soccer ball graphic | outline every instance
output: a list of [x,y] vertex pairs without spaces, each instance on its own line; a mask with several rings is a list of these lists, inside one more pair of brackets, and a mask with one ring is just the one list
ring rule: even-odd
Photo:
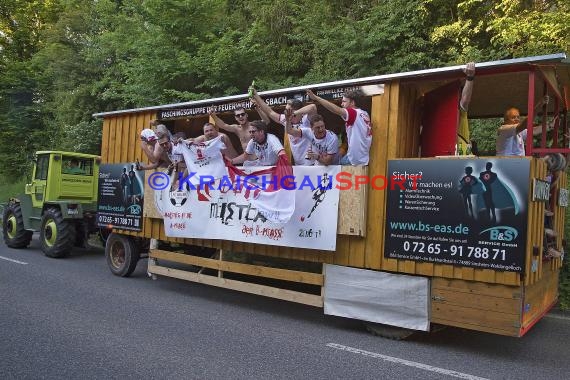
[[188,197],[188,193],[185,191],[171,191],[169,194],[171,204],[176,207],[180,207],[184,205],[187,201]]

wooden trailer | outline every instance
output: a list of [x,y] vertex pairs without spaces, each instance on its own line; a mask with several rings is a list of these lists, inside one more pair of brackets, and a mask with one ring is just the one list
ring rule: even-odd
[[[198,238],[170,237],[166,235],[162,214],[155,208],[153,190],[147,185],[151,171],[146,172],[144,204],[139,231],[114,225],[114,233],[107,243],[108,260],[120,275],[130,274],[140,254],[148,251],[148,273],[153,276],[166,276],[321,307],[325,313],[408,329],[429,331],[432,324],[452,326],[510,336],[522,336],[556,303],[558,295],[558,276],[563,258],[545,254],[550,247],[563,254],[564,224],[567,196],[565,171],[549,171],[543,155],[557,153],[566,155],[570,152],[567,112],[570,101],[570,63],[563,54],[478,63],[469,113],[469,119],[501,118],[507,107],[516,106],[532,121],[540,115],[544,121],[557,114],[554,131],[527,142],[527,157],[515,158],[455,156],[460,89],[465,78],[462,65],[259,92],[269,105],[280,113],[287,99],[304,96],[307,87],[326,98],[339,102],[343,91],[354,88],[372,91],[362,106],[371,116],[373,138],[369,165],[365,167],[342,166],[339,171],[351,178],[411,179],[405,174],[421,172],[427,188],[422,194],[386,187],[364,185],[339,192],[334,250],[314,249],[223,239],[206,233]],[[189,137],[201,135],[203,124],[209,120],[207,108],[214,105],[225,122],[233,122],[233,109],[244,105],[251,120],[258,118],[246,94],[219,98],[94,114],[104,119],[101,157],[104,164],[123,164],[146,160],[139,144],[139,135],[154,119],[166,125],[172,133],[183,131]],[[505,179],[503,188],[514,191],[511,205],[499,213],[497,227],[490,227],[481,222],[465,221],[465,210],[450,211],[449,205],[461,197],[459,185],[465,166],[473,167],[476,179],[490,161]],[[328,128],[339,134],[344,128],[343,120],[319,106]],[[464,224],[469,226],[470,235],[452,237],[443,230]],[[520,226],[515,240],[509,240],[507,219]],[[552,101],[534,114],[534,104],[547,93]],[[413,216],[424,226],[431,220],[432,232],[419,234]],[[274,123],[269,130],[283,139],[283,128]],[[485,216],[480,199],[473,220]],[[439,178],[448,187],[440,190],[434,178]],[[442,225],[440,232],[432,229],[439,220]],[[335,223],[322,221],[324,230]],[[469,196],[477,205],[476,195]]]

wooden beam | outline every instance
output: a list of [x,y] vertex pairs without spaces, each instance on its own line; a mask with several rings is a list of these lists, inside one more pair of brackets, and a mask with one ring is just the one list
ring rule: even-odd
[[148,273],[180,279],[233,290],[289,301],[317,307],[323,307],[323,300],[322,296],[309,294],[288,290],[262,285],[249,283],[206,275],[189,272],[150,264],[149,260]]
[[274,268],[224,261],[182,254],[161,250],[150,250],[149,258],[161,259],[174,262],[209,268],[226,272],[231,272],[260,277],[270,278],[313,285],[322,286],[324,282],[323,275],[319,273],[314,273]]

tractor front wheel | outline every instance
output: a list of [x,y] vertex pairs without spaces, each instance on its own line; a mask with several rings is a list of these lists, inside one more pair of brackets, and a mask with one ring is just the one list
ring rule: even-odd
[[43,214],[40,232],[40,239],[42,250],[46,256],[53,258],[61,258],[67,256],[70,252],[76,241],[76,232],[74,222],[63,219],[61,211],[55,208],[47,208]]
[[32,231],[25,230],[23,217],[20,204],[11,202],[3,209],[3,237],[6,245],[11,248],[24,248],[28,246],[32,238]]

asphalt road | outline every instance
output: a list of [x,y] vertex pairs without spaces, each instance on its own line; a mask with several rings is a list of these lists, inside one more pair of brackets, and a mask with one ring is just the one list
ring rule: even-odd
[[369,335],[359,321],[325,316],[320,309],[167,278],[153,281],[146,276],[146,260],[141,260],[131,279],[119,278],[108,272],[102,249],[78,250],[67,259],[49,259],[42,254],[35,236],[31,248],[13,251],[0,243],[0,374],[3,379],[46,378],[127,378],[248,379],[479,379],[570,379],[570,314],[551,314],[539,323],[524,338],[511,338],[466,330],[451,328],[432,334],[419,334],[405,341],[394,341]]

